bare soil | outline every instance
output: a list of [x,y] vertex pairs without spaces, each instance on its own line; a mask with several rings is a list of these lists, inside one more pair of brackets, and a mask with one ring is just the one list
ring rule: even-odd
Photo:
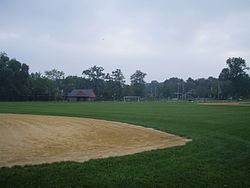
[[226,102],[224,103],[200,103],[198,104],[211,105],[225,105],[240,106],[250,106],[250,104],[248,103],[244,103],[230,102]]
[[132,154],[145,151],[164,148],[186,144],[191,139],[188,139],[152,129],[139,126],[131,125],[124,123],[84,118],[79,118],[55,116],[33,115],[11,114],[0,114],[0,166],[9,167],[15,165],[22,165],[48,163],[63,161],[75,161],[82,162],[91,159],[102,158]]

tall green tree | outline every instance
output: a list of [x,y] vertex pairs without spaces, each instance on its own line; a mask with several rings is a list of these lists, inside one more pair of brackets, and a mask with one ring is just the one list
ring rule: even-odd
[[173,78],[167,79],[164,81],[162,90],[164,98],[176,98],[180,99],[182,95],[181,96],[182,90],[183,80],[176,77],[171,77]]
[[27,98],[28,92],[28,83],[29,69],[28,65],[21,63],[15,59],[10,59],[7,55],[6,53],[0,53],[0,96],[1,100],[24,100]]
[[113,84],[112,92],[113,94],[113,99],[121,99],[122,95],[122,91],[125,83],[125,78],[121,70],[119,69],[114,70],[116,71],[112,71],[111,77]]
[[185,86],[186,90],[186,97],[187,99],[191,99],[195,97],[196,95],[196,90],[197,84],[196,86],[196,81],[190,77],[189,77],[186,82],[186,88]]
[[125,78],[121,70],[122,69],[117,69],[114,71],[112,71],[111,77],[113,80],[114,81],[120,84],[121,85],[123,85],[125,82]]
[[102,89],[104,86],[104,80],[105,76],[104,69],[103,67],[99,67],[95,65],[96,66],[91,67],[88,69],[83,71],[82,74],[86,76],[86,78],[90,80],[92,84],[92,86],[95,91],[97,95],[97,97],[101,99],[103,96]]
[[65,73],[62,71],[60,71],[56,69],[53,69],[49,71],[45,71],[45,76],[50,80],[51,84],[54,84],[54,87],[56,91],[55,94],[55,100],[62,100],[63,98],[63,81]]
[[244,59],[240,57],[237,58],[235,57],[231,58],[228,58],[226,62],[226,63],[228,67],[223,69],[220,74],[219,77],[220,80],[230,80],[232,84],[232,93],[233,97],[237,98],[241,96],[244,96],[242,97],[249,95],[248,90],[249,75],[248,75],[246,71],[249,70],[249,66],[248,68]]
[[63,79],[63,78],[65,74],[63,71],[60,71],[56,69],[53,69],[49,71],[45,71],[45,76],[49,79],[54,80],[58,80]]
[[240,57],[236,58],[235,57],[227,59],[226,63],[227,63],[229,71],[229,78],[232,79],[238,78],[240,77],[244,77],[248,76],[248,73],[247,75],[246,70],[249,70],[249,66],[248,68],[244,59]]
[[38,72],[34,72],[36,73],[31,73],[29,77],[29,89],[30,95],[29,100],[42,101],[46,101],[55,100],[58,92],[57,88],[55,86],[55,81],[47,78],[47,77]]
[[146,83],[144,79],[147,74],[140,71],[141,70],[136,70],[136,71],[133,75],[132,74],[130,78],[131,82],[131,87],[132,85],[134,95],[141,96],[141,97],[145,96],[145,85]]
[[146,89],[147,97],[149,100],[153,100],[158,99],[163,96],[161,95],[162,91],[162,87],[161,86],[162,84],[155,80],[154,80],[152,81],[150,82],[152,83],[146,83]]

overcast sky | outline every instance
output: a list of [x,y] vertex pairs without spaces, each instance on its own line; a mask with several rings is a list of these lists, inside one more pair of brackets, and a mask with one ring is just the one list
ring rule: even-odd
[[241,57],[245,59],[250,67],[250,0],[139,0],[10,0],[0,0],[0,51],[5,51],[9,57],[14,58],[30,66],[30,72],[43,72],[55,68],[63,71],[68,75],[81,75],[82,71],[94,65],[101,66],[108,72],[120,68],[128,81],[131,74],[138,70],[147,73],[146,81],[156,80],[161,81],[174,76],[185,79],[189,77],[196,78],[212,76],[217,77],[222,69],[226,66],[226,58],[231,57]]

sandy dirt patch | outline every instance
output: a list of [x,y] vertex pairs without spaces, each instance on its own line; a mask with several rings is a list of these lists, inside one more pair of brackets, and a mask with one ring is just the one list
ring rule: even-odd
[[167,133],[144,127],[131,125],[124,123],[84,118],[79,118],[56,116],[30,115],[14,114],[0,114],[0,166],[6,166],[47,163],[62,161],[86,161],[90,159],[103,158],[113,156],[119,156],[137,153],[139,152],[186,144],[191,139],[187,139]]
[[209,105],[226,105],[229,106],[227,105],[236,106],[250,106],[250,104],[248,103],[241,103],[233,102],[229,102],[227,103],[200,103],[198,104]]

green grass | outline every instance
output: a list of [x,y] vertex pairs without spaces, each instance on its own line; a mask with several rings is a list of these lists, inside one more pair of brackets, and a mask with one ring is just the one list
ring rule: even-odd
[[49,102],[2,102],[0,105],[0,113],[20,113],[86,117],[131,123],[149,127],[194,139],[185,146],[180,146],[158,150],[145,152],[127,156],[93,160],[84,163],[72,162],[65,162],[21,167],[17,166],[10,168],[0,168],[0,187],[114,187],[250,187],[250,107],[246,106],[210,106],[191,103],[161,102],[125,103],[100,102],[92,103],[71,103]]

